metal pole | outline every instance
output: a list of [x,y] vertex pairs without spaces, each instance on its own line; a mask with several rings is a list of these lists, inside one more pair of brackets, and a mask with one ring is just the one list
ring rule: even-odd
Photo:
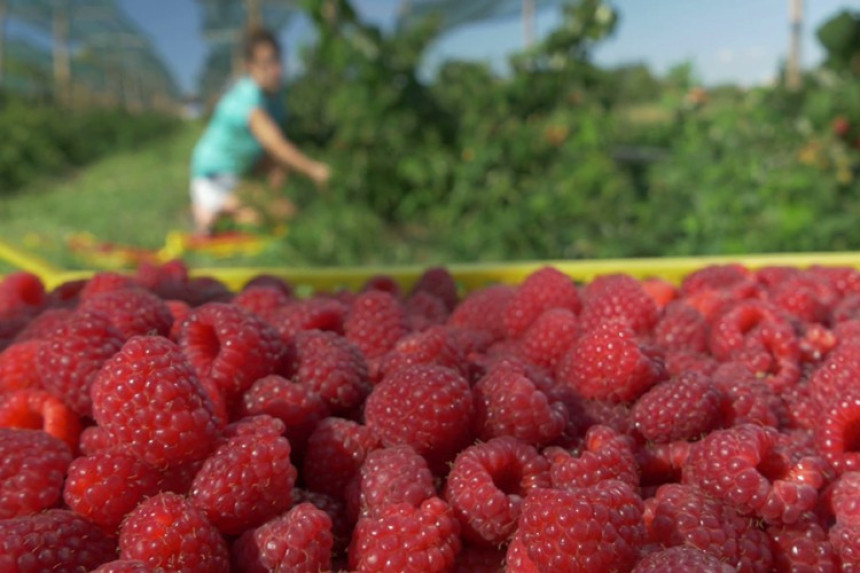
[[3,86],[3,68],[4,58],[5,28],[6,4],[6,0],[0,0],[0,86]]
[[800,89],[802,82],[801,50],[802,38],[803,4],[803,0],[790,0],[791,46],[787,66],[787,87],[791,90],[796,90]]
[[524,37],[524,42],[526,50],[527,49],[534,45],[536,35],[535,26],[535,15],[536,9],[535,0],[522,0],[522,17]]
[[56,95],[57,100],[61,102],[67,102],[71,76],[68,44],[69,30],[69,17],[68,6],[66,0],[60,0],[55,4],[53,14],[53,58]]

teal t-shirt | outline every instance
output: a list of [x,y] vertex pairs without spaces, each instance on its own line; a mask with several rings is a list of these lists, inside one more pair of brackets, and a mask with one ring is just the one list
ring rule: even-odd
[[250,130],[249,120],[252,111],[256,108],[263,108],[280,124],[284,123],[286,114],[283,93],[268,95],[248,76],[235,83],[219,102],[209,125],[193,152],[191,169],[193,177],[203,177],[217,175],[229,175],[240,176],[250,171],[262,155],[263,149]]

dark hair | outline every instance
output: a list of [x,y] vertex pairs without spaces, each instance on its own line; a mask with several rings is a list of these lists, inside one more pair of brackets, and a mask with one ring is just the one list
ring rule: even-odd
[[258,47],[262,45],[268,45],[272,47],[279,56],[281,53],[281,48],[278,40],[274,33],[266,29],[258,28],[248,32],[244,40],[244,56],[246,61],[250,62],[253,58]]

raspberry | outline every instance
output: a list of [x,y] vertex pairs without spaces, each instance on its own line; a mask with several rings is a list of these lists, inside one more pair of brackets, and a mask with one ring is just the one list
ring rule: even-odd
[[860,470],[860,389],[852,389],[838,398],[834,399],[824,411],[816,429],[816,438],[820,451],[827,460],[838,472],[855,471]]
[[812,324],[803,327],[803,334],[799,342],[801,356],[801,360],[806,363],[818,363],[832,351],[836,347],[838,340],[835,332],[820,324]]
[[857,269],[850,267],[825,267],[816,265],[807,270],[808,274],[823,281],[836,291],[838,295],[843,296],[853,293],[860,292],[860,273]]
[[526,375],[524,369],[509,362],[503,362],[494,366],[474,387],[475,420],[474,425],[479,439],[485,440],[501,436],[513,436],[531,445],[540,446],[548,444],[561,435],[568,423],[567,410],[561,402],[551,401]]
[[423,291],[419,291],[408,298],[405,302],[405,307],[409,329],[414,332],[421,332],[433,326],[445,324],[449,316],[449,312],[442,300],[435,296]]
[[567,276],[556,269],[551,267],[544,267],[529,275],[526,279],[517,289],[504,311],[504,326],[508,337],[517,337],[523,335],[528,328],[544,311],[556,308],[568,309],[575,314],[579,312],[582,306],[575,283]]
[[833,513],[840,522],[847,523],[860,525],[860,472],[852,472],[843,473],[834,483],[831,492],[831,502]]
[[292,303],[292,297],[279,288],[271,286],[248,286],[230,302],[235,305],[264,319],[268,320],[279,309]]
[[82,455],[86,456],[91,455],[99,451],[114,447],[111,441],[109,434],[98,426],[89,426],[82,431],[79,440],[79,448]]
[[632,408],[631,413],[635,427],[645,439],[657,442],[669,442],[679,440],[694,439],[712,430],[720,420],[722,395],[707,378],[693,371],[680,377],[657,385],[644,394]]
[[419,278],[411,291],[413,296],[419,293],[427,293],[436,297],[441,300],[449,311],[453,310],[457,306],[458,300],[458,287],[454,279],[447,269],[440,267],[433,267],[425,270]]
[[60,400],[50,393],[37,390],[21,390],[0,395],[0,428],[16,428],[42,430],[48,434],[64,441],[73,453],[77,448],[81,431],[81,425],[79,417]]
[[453,312],[449,320],[449,324],[473,330],[486,331],[495,339],[505,338],[506,332],[504,322],[507,307],[514,297],[514,289],[506,285],[495,285],[471,292]]
[[558,365],[557,374],[559,381],[567,385],[585,397],[620,402],[633,401],[663,377],[662,367],[644,352],[637,342],[634,333],[627,324],[618,322],[606,322],[582,335],[562,358]]
[[529,556],[528,551],[523,542],[522,538],[519,534],[515,534],[510,543],[505,558],[505,570],[511,573],[539,573],[539,569]]
[[454,573],[497,573],[504,570],[505,553],[502,549],[471,546],[464,546],[457,558],[454,570]]
[[741,570],[769,572],[772,561],[769,539],[759,530],[755,530],[748,520],[741,517],[728,505],[707,495],[694,485],[668,484],[660,487],[654,497],[645,501],[644,520],[649,541],[661,544],[665,547],[686,546],[697,548],[715,556],[722,561]]
[[556,386],[547,392],[550,397],[563,403],[568,412],[568,424],[562,435],[553,445],[573,448],[580,445],[586,431],[593,425],[602,425],[610,427],[620,434],[628,434],[632,430],[629,408],[622,404],[599,400],[590,400],[584,399],[572,390],[564,386]]
[[17,312],[34,313],[40,310],[46,304],[46,295],[44,286],[39,277],[31,273],[21,271],[8,274],[0,280],[0,317],[9,314],[13,311]]
[[737,298],[747,298],[756,292],[756,276],[748,269],[738,264],[729,264],[725,265],[712,265],[701,269],[687,275],[682,282],[681,289],[682,295],[687,296],[703,291],[716,290],[726,291],[732,294]]
[[90,394],[90,388],[103,364],[121,349],[124,338],[104,315],[92,313],[81,313],[62,325],[49,337],[42,340],[37,357],[38,372],[44,388],[61,398],[79,415],[88,416],[92,414],[92,402]]
[[591,487],[568,491],[540,489],[529,494],[525,501],[519,528],[519,534],[530,558],[540,570],[578,572],[629,570],[636,561],[638,548],[644,537],[642,517],[642,501],[627,484],[612,479]]
[[0,428],[0,520],[33,514],[53,506],[60,500],[65,473],[72,459],[69,449],[62,441],[43,432],[33,430]]
[[680,483],[682,476],[682,470],[686,463],[693,445],[689,442],[682,441],[665,444],[646,444],[638,449],[635,454],[641,475],[640,482],[643,488],[663,485],[669,483]]
[[470,430],[473,408],[471,391],[466,380],[453,371],[443,367],[419,365],[398,370],[375,387],[365,403],[365,415],[368,428],[377,433],[385,446],[410,445],[421,455],[427,459],[432,470],[437,471],[471,440]]
[[325,512],[330,518],[332,522],[332,532],[334,540],[333,553],[337,555],[346,552],[351,536],[354,522],[350,521],[347,515],[347,511],[344,503],[333,497],[320,493],[307,491],[299,488],[294,488],[294,506],[303,503],[308,503]]
[[828,538],[827,531],[813,521],[808,521],[789,526],[769,527],[767,533],[772,542],[774,562],[774,569],[778,571],[811,571],[836,573],[839,569],[836,555]]
[[15,342],[21,342],[30,341],[47,337],[51,335],[54,331],[75,315],[73,310],[66,308],[48,308],[39,314],[24,327],[15,337]]
[[462,527],[464,537],[475,543],[486,546],[499,546],[507,542],[516,530],[518,521],[522,512],[523,500],[534,491],[550,486],[548,462],[532,447],[512,437],[502,437],[472,446],[460,452],[455,460],[448,477],[445,495]]
[[205,460],[198,460],[193,462],[170,466],[160,471],[160,481],[159,490],[162,492],[171,492],[186,496],[189,492],[195,476],[199,471]]
[[286,428],[285,436],[290,443],[292,450],[291,456],[293,460],[303,459],[309,437],[318,423],[329,415],[329,411],[323,399],[309,387],[291,382],[279,376],[271,375],[258,380],[244,395],[240,411],[241,417],[265,414],[281,420]]
[[317,393],[323,400],[331,412],[337,415],[346,413],[360,405],[370,391],[367,367],[360,349],[340,335],[331,332],[309,331],[300,333],[295,338],[295,347],[294,380]]
[[294,302],[273,312],[269,318],[270,323],[278,330],[282,340],[289,344],[297,333],[307,330],[315,330],[330,331],[342,334],[344,330],[344,321],[349,309],[346,305],[336,300],[321,298],[315,298],[307,300]]
[[680,293],[677,287],[668,281],[658,278],[650,278],[641,282],[642,287],[649,296],[653,299],[659,310],[666,308],[670,303],[678,298]]
[[667,350],[680,351],[684,350],[699,353],[707,351],[708,345],[708,324],[704,317],[694,308],[682,302],[677,302],[669,305],[657,324],[655,328],[655,339],[657,343]]
[[62,282],[62,283],[54,287],[48,296],[47,305],[53,308],[73,308],[79,303],[79,294],[87,283],[87,279],[77,279]]
[[692,571],[703,573],[732,573],[738,570],[713,555],[695,547],[676,546],[653,553],[640,561],[633,569],[633,573],[686,573]]
[[79,297],[81,301],[85,301],[98,295],[105,293],[134,288],[138,286],[134,279],[128,276],[113,272],[97,272],[84,284],[79,293]]
[[786,416],[786,426],[790,428],[814,429],[819,424],[820,408],[818,401],[812,396],[809,384],[799,384],[783,393],[782,398],[787,411]]
[[230,568],[227,546],[219,532],[191,502],[182,496],[171,493],[161,493],[144,501],[127,516],[122,525],[119,538],[120,558],[139,560],[151,567],[205,573],[228,572]]
[[728,427],[736,426],[744,424],[759,424],[776,428],[780,426],[781,418],[787,417],[784,404],[774,390],[760,379],[745,364],[734,362],[728,362],[723,364],[715,371],[713,379],[715,385],[725,396],[723,403],[723,424]]
[[802,274],[796,277],[791,278],[775,286],[770,293],[770,300],[779,308],[795,319],[807,323],[822,323],[828,320],[832,309],[836,301],[836,294],[828,285],[810,276]]
[[29,388],[36,389],[41,388],[42,383],[37,369],[38,361],[38,351],[41,343],[37,340],[13,343],[0,352],[0,394]]
[[347,338],[361,350],[368,359],[379,358],[394,347],[397,341],[408,333],[407,317],[404,310],[396,298],[387,292],[372,290],[357,297],[344,324],[344,331]]
[[654,301],[637,280],[627,275],[606,275],[597,278],[586,286],[583,296],[583,306],[580,321],[583,332],[595,330],[605,322],[619,321],[626,322],[632,331],[638,334],[644,334],[650,332],[658,321],[658,309]]
[[832,320],[836,323],[840,323],[860,318],[860,294],[854,293],[842,298],[835,304],[832,313]]
[[81,304],[80,309],[101,313],[108,318],[113,325],[122,335],[124,340],[136,335],[158,335],[165,336],[169,335],[173,319],[169,309],[161,299],[146,291],[135,288],[102,293],[87,299]]
[[402,292],[399,284],[392,276],[381,274],[369,277],[361,289],[361,293],[373,292],[374,291],[386,293],[391,295],[398,300],[402,297]]
[[799,520],[802,514],[814,508],[818,501],[818,491],[824,484],[824,467],[821,458],[805,457],[796,462],[781,454],[777,447],[779,433],[771,428],[747,424],[727,430],[715,431],[694,446],[683,472],[683,483],[697,485],[705,492],[730,504],[744,515],[754,514],[769,522],[790,524]]
[[532,363],[538,366],[553,370],[563,354],[567,351],[579,334],[578,322],[576,316],[570,311],[566,309],[550,309],[539,316],[529,327],[525,332],[522,339],[522,352],[524,357]]
[[344,489],[357,473],[369,452],[378,446],[378,439],[370,428],[351,421],[338,418],[327,418],[319,423],[309,438],[302,473],[306,486],[313,491],[326,494],[343,501]]
[[292,491],[298,471],[290,464],[290,443],[281,435],[256,434],[235,436],[219,447],[205,462],[195,477],[191,487],[190,498],[193,504],[204,512],[210,522],[225,534],[238,534],[262,524],[288,509],[292,503]]
[[169,300],[165,302],[172,316],[172,324],[169,335],[171,341],[178,342],[182,327],[186,319],[190,316],[192,309],[188,304],[183,301],[175,300]]
[[441,326],[433,326],[421,332],[417,332],[401,338],[390,352],[385,355],[379,363],[379,367],[375,377],[377,382],[386,376],[392,374],[399,369],[413,365],[421,364],[425,365],[434,364],[450,368],[465,376],[468,375],[469,368],[465,355],[455,342],[454,338],[449,335],[449,328]]
[[781,316],[778,310],[766,303],[754,300],[745,300],[736,303],[714,322],[709,343],[712,353],[718,360],[725,361],[735,358],[747,351],[753,350],[762,352],[768,351],[776,357],[798,358],[797,341],[790,323]]
[[842,397],[848,392],[860,388],[860,354],[850,345],[839,344],[827,357],[824,361],[814,372],[810,380],[810,393],[818,402],[821,406],[825,407],[835,399]]
[[589,428],[585,438],[585,449],[578,457],[559,447],[546,448],[544,454],[551,465],[550,475],[553,487],[565,490],[571,490],[592,486],[607,480],[621,481],[636,489],[640,483],[638,469],[630,440],[605,426],[596,425]]
[[670,351],[665,355],[665,366],[669,375],[677,377],[687,372],[692,371],[709,376],[717,369],[719,363],[708,354],[685,351]]
[[160,479],[158,472],[124,449],[109,449],[75,459],[68,468],[68,476],[63,493],[63,498],[69,508],[98,524],[108,533],[112,535],[117,532],[124,516],[136,507],[138,503],[147,497],[157,493]]
[[419,509],[407,503],[388,506],[379,517],[361,519],[356,526],[349,552],[349,568],[362,573],[375,571],[424,572],[429,573],[447,571],[452,569],[461,547],[459,525],[450,507],[439,498],[433,497],[423,502]]
[[243,287],[243,291],[256,287],[264,287],[277,289],[291,299],[294,295],[294,290],[291,284],[279,277],[269,274],[262,273],[256,276],[247,282]]
[[[216,279],[211,277],[192,277],[184,287],[179,287],[184,289],[184,299],[190,305],[195,307],[214,302],[221,303],[229,303],[235,295],[222,283]],[[168,296],[171,290],[164,293],[155,292],[163,299],[183,299],[183,296]]]
[[115,560],[104,564],[93,570],[93,573],[151,573],[152,569],[140,560]]
[[124,345],[119,353],[107,362],[92,386],[93,414],[96,421],[110,436],[113,444],[126,444],[133,453],[148,463],[158,466],[184,463],[204,458],[209,452],[217,431],[217,423],[209,399],[177,345],[162,337],[133,337]]
[[12,572],[61,571],[85,571],[92,570],[115,557],[116,543],[94,524],[83,517],[66,510],[52,509],[36,515],[0,520],[0,570]]
[[333,543],[332,522],[328,514],[309,503],[303,503],[295,506],[285,514],[268,522],[254,530],[246,532],[238,539],[233,548],[233,559],[236,570],[251,573],[265,573],[269,571],[289,571],[299,573],[314,573],[331,570],[331,563]]
[[286,355],[286,350],[277,332],[260,318],[235,306],[221,303],[209,303],[194,310],[184,324],[180,333],[179,344],[200,379],[211,378],[224,395],[228,406],[257,380],[267,375],[277,373],[283,366]]
[[829,530],[829,538],[832,546],[839,558],[842,567],[842,571],[854,571],[860,568],[860,525],[841,523],[839,521]]
[[156,265],[145,262],[141,264],[137,271],[135,278],[137,283],[164,299],[187,299],[189,294],[187,285],[189,280],[188,268],[183,261],[176,259],[161,265]]
[[418,508],[426,499],[436,496],[436,490],[433,476],[424,459],[408,446],[397,446],[369,452],[362,465],[347,487],[346,494],[348,512],[353,521],[361,517],[377,517],[386,507],[400,503],[409,503]]

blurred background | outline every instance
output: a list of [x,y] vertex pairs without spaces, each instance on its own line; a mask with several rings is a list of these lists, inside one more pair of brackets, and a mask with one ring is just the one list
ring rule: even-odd
[[[151,257],[179,254],[200,265],[336,265],[752,253],[760,252],[860,250],[860,5],[834,0],[727,0],[719,2],[591,0],[0,0],[0,240],[68,268],[113,268]],[[243,232],[218,248],[188,249],[168,234],[190,229],[188,187],[190,152],[219,96],[242,71],[238,39],[248,26],[276,29],[287,51],[287,135],[311,155],[330,161],[335,173],[325,197],[297,176],[279,191],[258,180],[244,183],[240,194],[258,213],[251,220],[225,223],[225,230]]]

